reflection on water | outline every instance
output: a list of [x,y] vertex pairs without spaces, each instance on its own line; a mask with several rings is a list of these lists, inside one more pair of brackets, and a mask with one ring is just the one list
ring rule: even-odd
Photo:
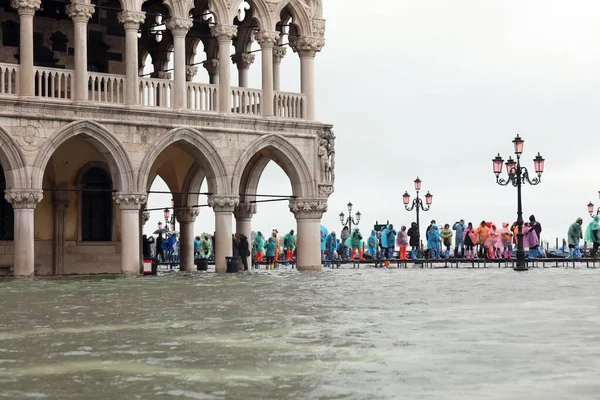
[[110,278],[73,278],[0,281],[0,398],[95,399],[455,399],[598,399],[600,355],[600,307],[597,294],[599,272],[592,270],[547,269],[518,274],[511,270],[378,270],[369,268],[357,270],[330,270],[317,274],[300,274],[291,270],[247,275],[176,275],[132,279]]

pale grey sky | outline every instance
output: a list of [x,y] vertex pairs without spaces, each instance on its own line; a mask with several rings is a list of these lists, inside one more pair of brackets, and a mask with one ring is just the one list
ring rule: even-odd
[[[539,150],[546,159],[546,169],[540,186],[523,188],[525,219],[533,212],[542,224],[546,241],[564,237],[569,225],[580,215],[588,223],[586,205],[590,200],[600,207],[596,144],[600,122],[600,3],[596,0],[428,0],[420,1],[398,0],[325,0],[324,7],[327,24],[327,44],[316,59],[317,119],[333,124],[337,139],[335,193],[329,198],[329,209],[322,222],[331,230],[340,231],[339,214],[350,200],[362,214],[361,229],[369,232],[375,220],[389,220],[398,226],[414,221],[414,213],[404,211],[401,197],[406,189],[414,196],[413,181],[417,175],[423,180],[423,190],[434,194],[432,209],[421,217],[422,228],[433,218],[439,223],[452,223],[460,218],[476,223],[484,219],[498,223],[516,221],[516,189],[496,185],[491,160],[499,151],[505,159],[512,154],[512,140],[518,132],[525,140],[524,164],[533,172],[533,159]],[[295,221],[285,202],[259,205],[252,229],[267,231],[277,227],[281,233],[295,227]],[[263,193],[292,193],[289,181],[281,169],[272,162],[265,171],[258,190]],[[282,90],[299,91],[299,59],[290,50],[283,63]],[[203,209],[196,225],[197,233],[214,230],[214,215],[210,209]],[[260,87],[260,55],[251,69],[250,87]],[[164,206],[170,198],[152,195],[149,206]],[[153,216],[146,230],[153,229],[160,213]]]

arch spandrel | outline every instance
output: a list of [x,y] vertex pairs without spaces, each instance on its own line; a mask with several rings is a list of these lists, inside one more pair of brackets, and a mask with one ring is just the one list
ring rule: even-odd
[[0,127],[0,162],[4,171],[6,184],[6,188],[24,188],[29,187],[29,180],[25,158],[23,154],[12,136],[4,128]]
[[[273,12],[273,20],[275,24],[279,22],[282,11],[287,7],[290,9],[295,25],[297,25],[300,30],[299,34],[302,36],[312,36],[312,29],[311,16],[308,8],[303,0],[282,0],[284,1],[279,1]],[[274,25],[272,29],[276,29]]]
[[270,160],[274,161],[281,167],[289,178],[291,183],[293,195],[299,197],[310,197],[316,195],[315,182],[307,163],[300,151],[291,143],[281,135],[272,134],[258,138],[246,149],[237,162],[232,181],[232,192],[246,195],[256,193],[256,188],[262,172]]
[[49,161],[52,156],[59,147],[68,140],[75,137],[81,137],[87,140],[98,152],[104,156],[108,165],[113,183],[115,189],[121,191],[131,191],[134,187],[133,168],[128,153],[117,137],[100,124],[96,122],[87,120],[85,121],[78,121],[67,124],[59,129],[40,147],[32,169],[32,188],[41,188],[45,171]]
[[177,128],[167,133],[160,138],[146,154],[140,167],[137,184],[138,189],[145,191],[155,162],[164,149],[173,144],[179,145],[191,152],[200,164],[201,163],[208,179],[209,191],[214,194],[228,194],[229,190],[228,177],[227,171],[223,162],[217,150],[208,139],[206,139],[200,131],[190,128]]

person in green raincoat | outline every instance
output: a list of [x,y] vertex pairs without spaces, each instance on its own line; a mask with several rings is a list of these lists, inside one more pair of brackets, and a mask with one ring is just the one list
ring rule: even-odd
[[296,236],[294,234],[294,230],[291,230],[289,233],[284,236],[283,241],[283,248],[285,252],[286,256],[286,261],[288,262],[292,262],[293,260],[293,253],[295,249]]
[[264,238],[261,232],[257,232],[257,233],[253,242],[253,250],[255,254],[255,261],[258,262],[262,262],[263,260],[263,256],[266,243]]
[[600,246],[600,215],[596,215],[587,227],[585,235],[585,241],[589,243],[593,243],[593,247],[590,253],[590,257],[594,258],[598,258],[598,250]]
[[212,249],[212,244],[210,238],[206,235],[201,239],[200,244],[200,257],[206,259],[210,257]]
[[575,254],[576,250],[579,246],[579,241],[583,238],[582,227],[583,222],[582,218],[578,218],[574,223],[570,225],[568,232],[568,241],[569,253],[566,258],[576,258]]
[[345,241],[345,245],[351,249],[351,255],[350,260],[353,261],[357,251],[358,251],[360,261],[364,261],[363,253],[362,242],[363,237],[359,230],[359,228],[355,228],[349,238]]

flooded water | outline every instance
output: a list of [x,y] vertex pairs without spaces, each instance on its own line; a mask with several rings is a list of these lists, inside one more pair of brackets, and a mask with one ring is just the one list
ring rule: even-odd
[[235,275],[202,274],[136,278],[73,278],[0,281],[0,399],[17,399],[479,399],[598,399],[600,388],[600,305],[598,292],[600,270],[537,269],[521,274],[508,269],[400,270],[364,268],[331,270],[316,274],[302,274],[291,270]]

